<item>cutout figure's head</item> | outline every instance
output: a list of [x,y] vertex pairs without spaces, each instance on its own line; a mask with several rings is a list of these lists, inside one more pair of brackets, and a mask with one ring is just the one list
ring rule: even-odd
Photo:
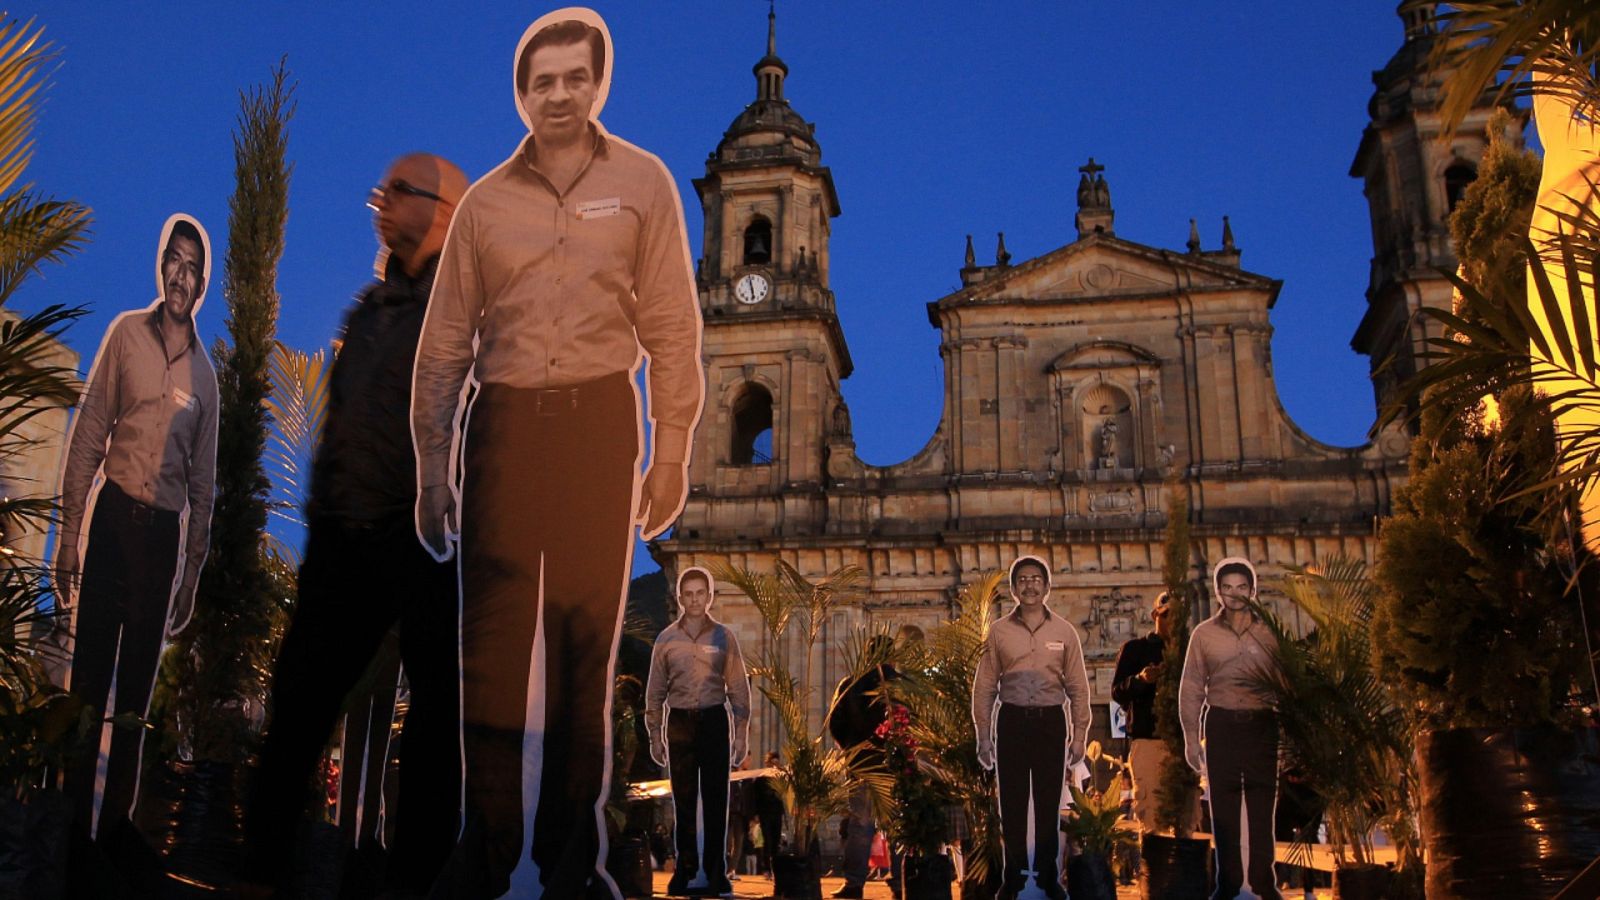
[[1255,597],[1257,584],[1256,572],[1247,559],[1231,557],[1220,561],[1214,571],[1213,586],[1220,603],[1224,609],[1235,611],[1246,608],[1251,600]]
[[530,129],[540,147],[567,147],[583,138],[590,116],[595,113],[606,82],[608,41],[601,29],[579,18],[564,18],[545,24],[526,39],[519,52],[515,78],[519,99]]
[[191,323],[207,284],[209,269],[206,237],[196,221],[180,214],[169,219],[166,230],[166,239],[160,254],[158,270],[163,315],[175,324]]
[[692,619],[698,618],[707,614],[712,602],[714,583],[708,571],[698,566],[685,569],[679,576],[677,584],[677,600],[681,614]]
[[1023,607],[1031,607],[1043,604],[1048,597],[1050,589],[1050,577],[1048,568],[1042,559],[1032,556],[1018,557],[1010,569],[1010,587],[1013,598]]
[[397,159],[370,193],[368,204],[374,211],[375,227],[381,240],[390,253],[411,271],[418,269],[441,250],[455,208],[467,187],[467,179],[460,169],[448,161],[427,153],[412,153]]
[[1167,592],[1163,592],[1157,596],[1153,605],[1151,614],[1155,630],[1158,636],[1165,640],[1171,635],[1175,626],[1175,610],[1170,601],[1170,596]]

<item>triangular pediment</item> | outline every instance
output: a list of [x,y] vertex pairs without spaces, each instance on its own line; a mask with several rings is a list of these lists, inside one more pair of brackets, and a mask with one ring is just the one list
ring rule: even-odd
[[1069,300],[1161,294],[1181,289],[1189,292],[1243,288],[1276,291],[1277,281],[1198,255],[1172,252],[1103,235],[1094,235],[1018,265],[980,270],[982,279],[938,301],[939,305],[968,302],[979,303],[1021,299],[1030,301]]

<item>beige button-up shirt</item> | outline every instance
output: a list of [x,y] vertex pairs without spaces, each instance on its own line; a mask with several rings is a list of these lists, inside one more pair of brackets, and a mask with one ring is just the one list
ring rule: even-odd
[[561,193],[535,165],[531,134],[516,155],[472,186],[458,206],[440,261],[416,358],[412,418],[422,487],[449,484],[453,423],[465,378],[471,369],[477,381],[521,388],[557,388],[633,370],[642,350],[649,355],[648,380],[656,462],[682,463],[703,398],[699,308],[676,189],[657,158],[597,129],[592,155],[569,188]]
[[981,744],[991,741],[996,702],[1022,706],[1065,706],[1071,727],[1069,740],[1074,748],[1084,747],[1091,723],[1090,692],[1080,638],[1070,622],[1046,609],[1046,618],[1037,629],[1030,629],[1021,619],[1020,607],[992,623],[975,677],[973,688],[973,718]]
[[1179,701],[1180,722],[1187,738],[1198,741],[1202,706],[1240,710],[1271,709],[1271,700],[1256,689],[1255,680],[1262,673],[1277,665],[1276,643],[1268,627],[1253,616],[1243,632],[1236,632],[1225,623],[1220,612],[1195,627],[1191,635],[1180,684]]
[[161,308],[124,313],[115,320],[95,361],[71,431],[63,474],[60,543],[75,546],[83,529],[88,493],[103,465],[105,477],[133,499],[154,508],[188,514],[182,560],[182,585],[192,590],[206,556],[213,503],[219,399],[215,371],[191,328],[190,338],[182,347],[167,348],[160,327]]
[[659,740],[663,723],[663,707],[682,709],[700,709],[726,703],[729,708],[731,735],[742,734],[750,715],[750,687],[739,645],[733,631],[709,618],[698,634],[689,634],[681,618],[659,633],[654,646],[645,697],[645,722],[651,741]]

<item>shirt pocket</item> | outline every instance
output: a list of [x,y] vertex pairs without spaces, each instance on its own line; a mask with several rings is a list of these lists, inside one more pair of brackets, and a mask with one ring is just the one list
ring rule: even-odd
[[631,292],[635,289],[634,277],[638,262],[643,223],[642,210],[628,202],[628,198],[609,196],[578,201],[580,210],[587,204],[597,209],[580,217],[575,215],[569,226],[575,257],[570,261],[587,274],[592,273],[604,291]]

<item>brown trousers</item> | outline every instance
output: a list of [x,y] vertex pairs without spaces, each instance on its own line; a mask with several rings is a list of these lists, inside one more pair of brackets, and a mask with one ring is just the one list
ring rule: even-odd
[[[498,896],[506,890],[523,844],[524,738],[542,762],[531,852],[547,897],[581,897],[590,883],[600,884],[601,805],[609,763],[611,683],[632,542],[633,500],[640,449],[638,404],[627,374],[549,391],[484,384],[472,406],[465,437],[462,511],[462,697],[467,823],[463,842],[482,842],[467,858],[480,862],[470,895]],[[530,688],[542,699],[544,728],[535,733],[526,718]],[[543,634],[544,667],[531,672],[535,633]]]

